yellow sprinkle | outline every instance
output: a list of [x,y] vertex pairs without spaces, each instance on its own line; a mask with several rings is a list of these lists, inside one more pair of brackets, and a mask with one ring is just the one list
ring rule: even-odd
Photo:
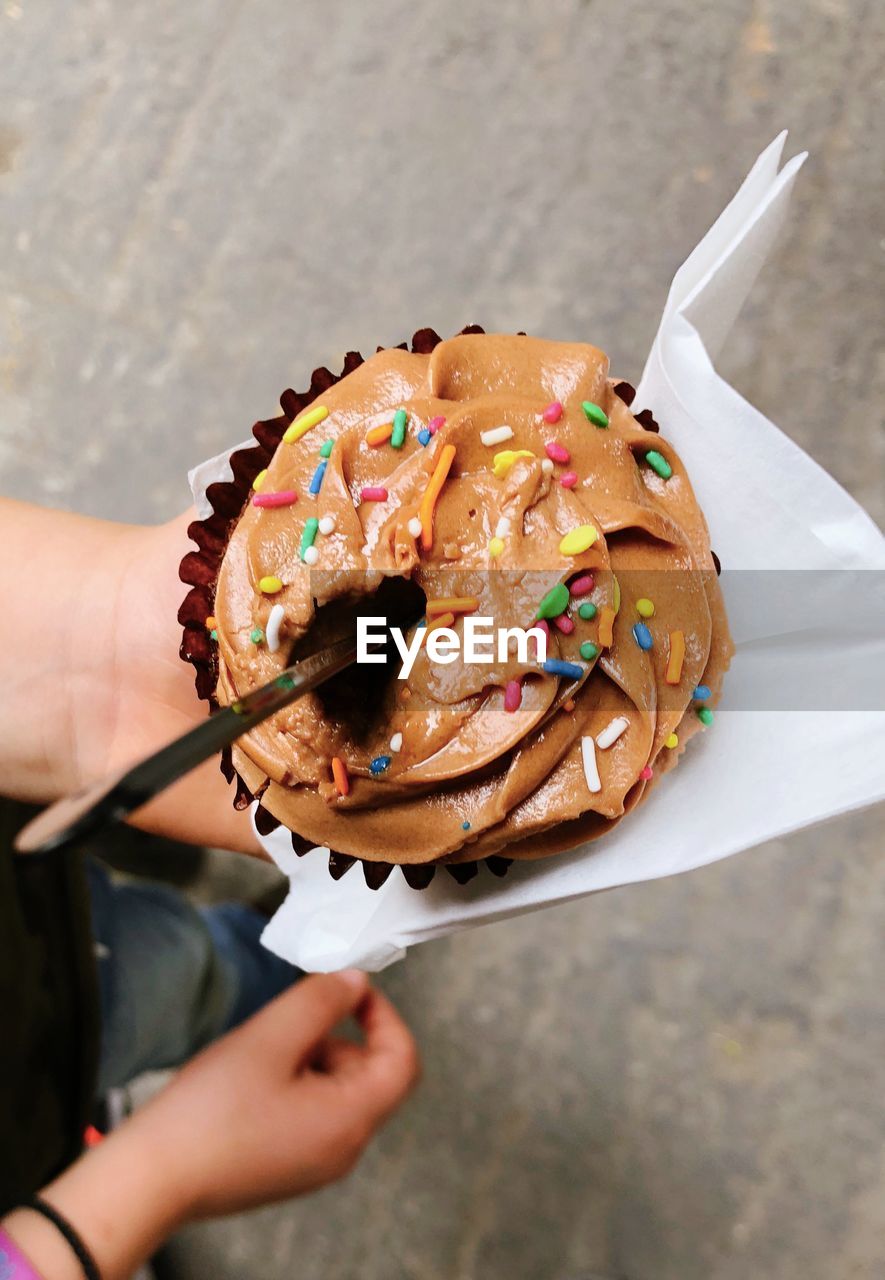
[[497,537],[493,537],[488,544],[488,553],[493,558],[498,558],[503,552],[505,545],[503,539]]
[[261,577],[258,584],[260,591],[265,594],[276,594],[282,589],[283,583],[279,577],[272,575]]
[[679,744],[679,739],[677,734],[673,731],[665,740],[664,746],[670,749],[675,749]]
[[651,618],[655,612],[655,607],[652,601],[646,598],[642,598],[636,601],[636,609],[639,615],[643,618]]
[[616,614],[620,611],[621,601],[621,591],[619,582],[616,576],[613,574],[613,603],[614,613]]
[[536,456],[529,450],[504,450],[495,454],[493,460],[493,472],[496,478],[503,478],[519,458],[533,458]]
[[256,475],[252,485],[254,492],[260,492],[267,476],[267,469],[265,468]]
[[284,433],[282,438],[285,443],[293,443],[300,439],[305,433],[329,416],[329,409],[322,405],[318,405],[308,411],[290,425]]
[[597,531],[593,525],[588,524],[574,528],[562,538],[559,548],[560,554],[564,556],[576,556],[587,550],[597,539]]
[[211,630],[216,629],[217,625],[217,621],[214,615],[209,615],[205,620],[205,626],[207,630]]

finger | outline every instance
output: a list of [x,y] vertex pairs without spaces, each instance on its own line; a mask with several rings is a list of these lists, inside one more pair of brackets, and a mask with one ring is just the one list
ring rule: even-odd
[[365,1034],[365,1044],[357,1047],[359,1057],[337,1053],[338,1062],[343,1069],[338,1078],[354,1096],[355,1103],[373,1125],[378,1123],[403,1100],[417,1081],[420,1073],[420,1060],[415,1040],[405,1023],[389,1000],[377,990],[371,989],[359,1008],[358,1017]]
[[345,1018],[356,1013],[370,987],[365,974],[355,969],[335,974],[313,975],[304,979],[278,997],[250,1019],[237,1033],[246,1049],[260,1053],[267,1062],[278,1063],[281,1069],[287,1072],[302,1065],[333,1028]]

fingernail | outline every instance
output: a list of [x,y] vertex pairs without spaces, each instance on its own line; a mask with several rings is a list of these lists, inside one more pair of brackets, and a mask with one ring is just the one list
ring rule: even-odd
[[361,970],[354,968],[350,968],[338,972],[337,976],[342,980],[349,984],[355,990],[362,991],[367,984],[366,974]]

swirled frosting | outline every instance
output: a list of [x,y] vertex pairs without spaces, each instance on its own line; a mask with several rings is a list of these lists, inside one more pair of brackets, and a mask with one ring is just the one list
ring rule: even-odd
[[[230,537],[217,580],[214,613],[219,662],[218,699],[223,705],[274,677],[287,665],[291,650],[358,598],[374,595],[388,579],[408,579],[430,601],[470,597],[498,626],[530,626],[553,585],[572,586],[566,611],[551,619],[548,656],[580,666],[580,681],[542,671],[531,650],[489,664],[433,664],[424,644],[406,681],[364,666],[303,698],[238,741],[233,762],[265,809],[308,842],[369,862],[420,863],[470,861],[500,852],[511,858],[540,858],[604,834],[646,795],[711,715],[732,650],[705,522],[682,463],[670,445],[635,418],[609,378],[606,355],[592,346],[513,336],[463,334],[422,355],[396,349],[379,352],[336,384],[294,424],[273,456],[257,496],[297,495],[279,506],[247,504]],[[435,471],[452,458],[431,514],[427,490]],[[567,535],[591,528],[587,548],[571,553]]]

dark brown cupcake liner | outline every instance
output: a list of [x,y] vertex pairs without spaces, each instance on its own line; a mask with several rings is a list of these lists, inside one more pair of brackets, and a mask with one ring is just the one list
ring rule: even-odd
[[[208,485],[205,496],[213,514],[189,524],[188,536],[198,547],[182,558],[178,575],[190,588],[177,614],[184,631],[179,656],[194,667],[197,694],[213,711],[218,705],[215,693],[218,677],[217,649],[206,626],[206,619],[213,614],[215,590],[221,562],[231,534],[249,500],[254,477],[269,464],[287,427],[308,405],[364,362],[358,352],[347,352],[339,375],[322,366],[313,372],[308,390],[300,394],[289,388],[280,396],[281,416],[253,424],[254,445],[235,450],[229,460],[233,479]],[[408,886],[417,890],[427,888],[440,865],[461,885],[477,877],[480,862],[495,876],[504,876],[513,860],[496,854],[474,862],[415,864],[368,862],[331,850],[328,868],[333,879],[340,879],[359,860],[367,886],[378,890],[398,865]],[[284,824],[259,803],[266,784],[254,795],[235,768],[230,747],[221,752],[220,767],[225,779],[235,785],[234,807],[242,811],[256,801],[255,826],[260,835],[266,836]],[[443,340],[430,327],[418,330],[409,343],[400,343],[398,348],[426,356]],[[294,851],[300,857],[316,846],[290,831]],[[464,334],[485,332],[480,326],[470,325],[460,332]]]

